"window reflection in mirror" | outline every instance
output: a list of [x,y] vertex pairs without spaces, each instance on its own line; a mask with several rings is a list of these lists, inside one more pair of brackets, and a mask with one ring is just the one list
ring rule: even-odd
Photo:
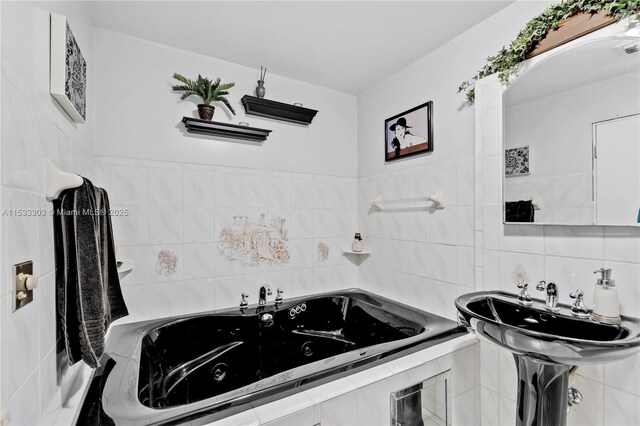
[[504,204],[504,222],[589,225],[638,225],[640,210],[640,92],[640,38],[626,37],[613,37],[585,42],[547,57],[522,72],[504,93],[504,145],[505,153]]

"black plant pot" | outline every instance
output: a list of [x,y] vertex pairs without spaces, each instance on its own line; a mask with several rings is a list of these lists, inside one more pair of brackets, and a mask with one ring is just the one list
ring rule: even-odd
[[198,111],[200,119],[207,120],[212,120],[214,113],[215,107],[214,107],[210,105],[202,104],[198,104]]

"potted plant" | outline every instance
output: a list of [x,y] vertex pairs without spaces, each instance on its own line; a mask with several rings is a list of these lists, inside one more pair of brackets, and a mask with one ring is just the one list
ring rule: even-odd
[[192,95],[196,95],[202,99],[202,103],[197,105],[200,118],[206,120],[211,120],[213,116],[215,108],[210,104],[213,102],[221,102],[228,108],[231,113],[235,115],[235,111],[226,97],[230,88],[234,87],[235,83],[229,83],[221,84],[220,77],[214,82],[207,78],[203,78],[200,74],[195,81],[187,78],[175,72],[173,78],[184,84],[173,86],[173,90],[179,92],[184,92],[181,97],[182,101]]

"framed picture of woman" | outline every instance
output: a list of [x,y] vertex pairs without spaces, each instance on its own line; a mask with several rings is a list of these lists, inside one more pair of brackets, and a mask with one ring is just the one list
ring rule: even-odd
[[430,101],[389,118],[385,120],[385,161],[387,162],[414,155],[433,152],[433,137],[432,122],[433,102]]

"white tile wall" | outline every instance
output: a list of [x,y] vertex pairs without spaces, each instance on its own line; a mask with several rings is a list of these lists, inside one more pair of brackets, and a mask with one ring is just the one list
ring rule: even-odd
[[334,426],[350,426],[358,424],[358,410],[352,408],[357,407],[357,391],[356,390],[343,394],[338,397],[328,400],[314,406],[314,422]]
[[[480,388],[480,400],[481,404],[480,415],[481,425],[499,425],[499,394],[482,386]],[[506,425],[510,425],[514,422],[512,421],[506,423]]]
[[[112,189],[113,209],[128,209],[129,215],[114,218],[113,226],[119,257],[132,259],[136,265],[134,271],[122,280],[126,300],[136,317],[146,318],[231,307],[239,303],[241,291],[250,293],[249,303],[257,303],[258,287],[267,282],[272,288],[283,287],[286,297],[357,286],[357,264],[342,255],[342,249],[349,246],[356,230],[356,179],[209,166],[100,157],[97,161],[97,167]],[[250,266],[230,261],[219,253],[220,228],[233,222],[233,216],[249,216],[251,221],[257,221],[261,213],[285,218],[289,236],[290,261],[284,265],[264,266]],[[169,249],[179,257],[176,272],[167,276],[159,273],[156,267],[158,252]],[[317,246],[322,241],[331,248],[327,261],[318,261]]]
[[[359,270],[359,286],[365,289],[455,320],[457,315],[453,301],[458,296],[474,289],[476,275],[474,245],[476,238],[474,223],[474,162],[472,158],[463,158],[453,161],[434,162],[427,167],[408,168],[402,171],[358,178],[358,210],[359,226],[366,244],[372,246],[372,255],[362,261]],[[454,375],[453,397],[454,424],[477,425],[480,420],[479,353],[472,347],[455,353],[453,369]],[[369,202],[380,195],[386,199],[425,196],[441,191],[446,208],[441,210],[423,209],[410,209],[398,211],[377,211],[369,209]],[[411,373],[403,375],[411,377]]]
[[604,426],[630,426],[640,424],[640,398],[639,396],[620,391],[610,386],[604,386]]
[[[55,344],[55,292],[53,226],[50,212],[52,205],[44,199],[41,181],[42,160],[48,158],[64,169],[76,172],[92,179],[95,171],[91,138],[92,120],[81,126],[72,123],[66,114],[40,85],[40,80],[33,81],[31,73],[46,75],[48,89],[48,29],[46,33],[46,52],[38,49],[41,45],[37,36],[42,33],[32,28],[48,28],[49,15],[44,9],[36,13],[28,6],[2,4],[3,10],[10,8],[17,23],[24,19],[36,19],[28,27],[31,34],[22,38],[21,42],[33,41],[31,48],[37,63],[32,63],[26,55],[21,63],[12,63],[3,49],[0,80],[1,96],[0,206],[3,212],[0,222],[0,336],[0,424],[41,424],[48,411],[60,409],[62,404],[60,388],[57,382]],[[29,260],[34,261],[34,273],[41,278],[32,303],[12,314],[11,299],[12,265]],[[82,19],[78,19],[73,30],[85,36]],[[88,61],[92,60],[89,37],[84,54]],[[92,93],[88,93],[88,108],[92,109]],[[19,68],[34,65],[26,74]],[[68,13],[75,14],[74,7],[70,5]],[[3,38],[7,34],[3,24]],[[21,27],[14,24],[13,30]]]
[[[363,177],[358,179],[359,226],[366,244],[372,247],[373,254],[361,262],[359,283],[361,287],[405,302],[423,309],[455,319],[456,315],[453,301],[457,295],[470,291],[474,286],[475,274],[474,251],[473,158],[462,158],[454,161],[445,161],[385,174]],[[444,210],[410,209],[395,211],[376,211],[369,209],[369,202],[379,195],[386,199],[426,196],[443,191]]]
[[358,420],[360,424],[374,426],[386,426],[390,417],[390,404],[384,404],[377,403],[379,395],[390,395],[392,391],[393,378],[387,378],[375,382],[357,389],[357,395]]
[[455,375],[452,376],[452,384],[451,388],[452,394],[455,397],[459,396],[475,388],[478,382],[479,376],[479,370],[476,365],[478,358],[479,345],[473,345],[459,350],[453,354],[452,363],[452,369],[455,370]]
[[[264,405],[255,407],[254,411],[261,423],[275,424],[282,425],[290,425],[313,424],[313,411],[312,402],[308,395],[302,391],[289,397]],[[294,423],[295,420],[299,423]]]
[[595,426],[604,424],[604,388],[602,384],[581,376],[577,376],[575,382],[571,385],[579,390],[587,402],[586,405],[573,407],[567,421],[568,425]]
[[[509,426],[513,424],[516,417],[516,403],[515,401],[500,395],[499,399],[498,416],[498,425]],[[487,406],[486,409],[491,409],[496,407]],[[484,402],[486,401],[481,401],[484,409]]]
[[[476,271],[483,281],[476,281],[476,289],[499,289],[513,292],[517,291],[510,275],[517,266],[523,266],[533,283],[542,279],[555,282],[559,285],[561,302],[570,304],[569,293],[579,288],[584,289],[586,304],[592,304],[595,279],[592,271],[601,267],[612,267],[620,295],[621,313],[633,316],[640,316],[640,236],[638,228],[619,228],[595,226],[535,226],[503,225],[501,204],[502,182],[500,175],[501,124],[499,114],[502,92],[496,78],[490,77],[477,83],[476,128],[487,129],[476,133],[476,166],[481,163],[484,171],[476,181],[476,226],[483,225],[477,229],[476,253],[483,253],[476,258]],[[583,393],[585,400],[581,405],[573,407],[567,422],[572,425],[608,424],[613,425],[636,424],[640,421],[639,404],[640,363],[637,356],[629,359],[603,366],[579,367],[575,387]],[[481,342],[481,400],[483,425],[512,424],[515,418],[516,373],[513,358],[507,351]]]
[[200,170],[183,170],[182,177],[184,204],[185,206],[202,207],[214,207],[214,173]]
[[314,425],[315,423],[313,419],[314,414],[313,407],[311,407],[298,412],[280,419],[275,420],[271,422],[265,423],[266,426],[291,426],[310,425]]
[[452,424],[463,426],[474,426],[478,425],[478,419],[479,407],[477,407],[480,398],[479,393],[480,389],[475,387],[453,398],[453,407]]

